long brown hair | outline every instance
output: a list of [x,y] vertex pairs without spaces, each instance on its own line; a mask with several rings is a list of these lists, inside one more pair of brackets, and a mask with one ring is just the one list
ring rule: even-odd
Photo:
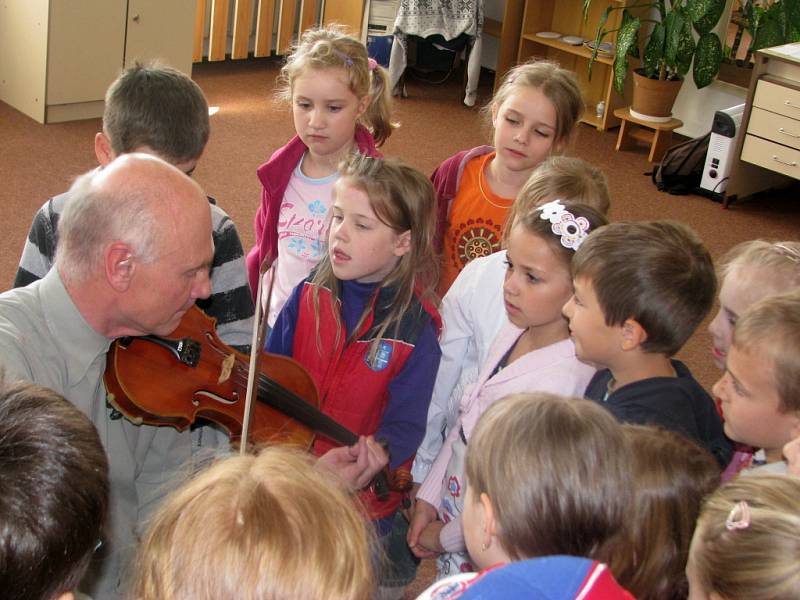
[[[415,295],[423,302],[434,303],[433,289],[438,281],[438,262],[434,257],[433,241],[436,221],[435,192],[429,179],[412,167],[398,160],[374,158],[356,154],[342,162],[339,169],[340,182],[345,181],[365,193],[376,216],[381,222],[398,233],[410,231],[410,250],[401,257],[396,267],[380,284],[381,289],[391,287],[396,289],[387,318],[381,323],[371,347],[370,356],[374,357],[381,340],[392,325],[396,332],[402,318],[412,305]],[[318,347],[321,352],[319,336],[319,286],[328,289],[333,297],[332,308],[334,318],[338,324],[337,343],[342,327],[341,318],[336,307],[339,296],[339,283],[333,271],[327,252],[317,266],[312,281],[315,285],[312,295],[317,328]],[[358,331],[372,308],[367,306],[352,334]]]

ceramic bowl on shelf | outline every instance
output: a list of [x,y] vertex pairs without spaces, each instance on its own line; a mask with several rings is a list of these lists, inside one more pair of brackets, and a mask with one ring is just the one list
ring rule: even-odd
[[[609,42],[601,42],[597,47],[597,55],[609,57],[614,55],[614,45]],[[593,50],[596,44],[594,40],[590,40],[583,43],[589,50]]]
[[549,39],[557,39],[562,37],[561,33],[550,31],[543,31],[541,32],[537,32],[535,35],[538,37]]
[[579,36],[569,35],[565,35],[561,39],[564,43],[575,46],[579,46],[583,44],[586,40]]

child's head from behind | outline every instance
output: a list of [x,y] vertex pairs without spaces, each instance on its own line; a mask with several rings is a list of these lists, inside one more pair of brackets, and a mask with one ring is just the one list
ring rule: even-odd
[[141,600],[198,600],[224,598],[251,600],[266,598],[302,598],[322,600],[368,599],[372,590],[372,581],[367,524],[351,498],[314,468],[308,455],[286,447],[273,446],[265,449],[257,456],[238,456],[225,459],[202,472],[167,498],[151,521],[140,548],[133,576],[132,597]]
[[107,458],[95,427],[81,411],[58,394],[46,388],[25,382],[0,385],[0,488],[0,589],[8,600],[53,600],[77,588],[103,535],[109,488]]
[[768,297],[758,302],[745,311],[734,328],[732,344],[728,353],[725,373],[712,390],[720,400],[725,420],[725,432],[731,439],[765,450],[769,462],[780,460],[782,446],[800,435],[800,288],[792,292]]
[[563,308],[569,320],[578,355],[581,359],[605,366],[625,352],[635,350],[672,356],[681,348],[711,308],[716,287],[716,280],[712,260],[703,243],[689,227],[673,220],[629,223],[613,223],[591,234],[578,250],[572,264],[575,295]]
[[690,586],[689,600],[788,600],[800,597],[800,502],[800,479],[789,475],[756,474],[738,477],[722,486],[704,502],[692,543],[687,569]]
[[713,357],[717,367],[724,370],[735,323],[748,307],[764,297],[800,288],[800,241],[769,242],[762,240],[751,240],[736,245],[722,259],[719,269],[720,280],[719,299],[720,309],[708,327],[713,339]]
[[507,239],[507,268],[503,290],[509,320],[520,328],[531,328],[534,335],[543,343],[547,344],[560,339],[560,334],[553,338],[552,334],[561,332],[565,338],[568,334],[566,321],[560,309],[573,293],[570,265],[576,250],[588,233],[608,223],[604,216],[588,206],[570,202],[554,201],[524,213],[518,212]]
[[390,136],[395,125],[390,121],[391,101],[387,71],[370,60],[364,45],[339,27],[330,26],[322,29],[310,29],[303,33],[298,43],[288,55],[277,81],[279,96],[291,101],[296,131],[312,152],[324,154],[338,150],[343,144],[352,142],[356,124],[361,121],[371,131],[379,146]]
[[691,440],[675,432],[655,427],[625,424],[623,428],[632,464],[634,499],[627,514],[626,526],[617,539],[617,550],[612,553],[609,565],[619,582],[642,600],[667,600],[686,596],[688,589],[685,573],[686,560],[696,522],[703,499],[718,486],[720,478],[719,466],[710,454]]
[[579,203],[590,207],[607,216],[610,206],[610,196],[606,178],[603,172],[582,159],[563,156],[551,156],[536,167],[518,194],[508,215],[504,234],[506,238],[511,225],[519,214],[530,212],[543,204],[558,199],[564,202]]
[[584,107],[580,88],[574,73],[561,67],[555,62],[544,60],[534,60],[516,66],[507,73],[492,100],[484,110],[490,114],[494,132],[494,143],[498,158],[510,170],[531,170],[551,153],[559,153],[566,148],[575,125],[581,117]]
[[562,554],[606,560],[606,544],[622,526],[625,513],[630,507],[629,481],[630,473],[621,426],[609,412],[597,404],[583,399],[565,398],[542,392],[510,396],[492,405],[481,417],[470,439],[466,459],[467,495],[463,520],[466,541],[471,556],[481,568],[498,560],[498,550],[506,559],[517,560],[539,556]]
[[[106,93],[103,120],[103,134],[99,134],[95,144],[99,160],[104,164],[115,156],[136,151],[154,154],[169,162],[185,172],[190,173],[201,155],[209,138],[209,124],[208,107],[204,94],[197,84],[186,75],[170,67],[156,64],[144,65],[138,64],[127,69],[111,84]],[[109,158],[106,150],[113,152]]]

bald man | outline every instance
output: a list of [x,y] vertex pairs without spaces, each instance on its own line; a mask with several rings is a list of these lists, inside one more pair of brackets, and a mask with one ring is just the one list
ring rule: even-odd
[[84,174],[75,181],[59,224],[59,242],[54,266],[43,279],[0,295],[0,362],[8,380],[26,379],[58,391],[88,416],[97,428],[108,455],[111,486],[109,534],[81,590],[98,599],[121,597],[119,584],[124,564],[135,545],[137,524],[173,484],[181,483],[178,474],[192,455],[192,434],[167,427],[136,426],[107,405],[103,378],[107,351],[113,339],[121,336],[171,333],[194,301],[211,293],[209,274],[214,252],[210,206],[200,187],[178,169],[151,155],[125,154],[103,169]]
[[[97,599],[122,598],[121,578],[136,544],[138,527],[163,496],[183,481],[193,452],[200,444],[198,432],[178,432],[174,428],[135,425],[107,404],[103,377],[108,349],[115,338],[151,334],[170,335],[195,300],[208,297],[212,291],[209,276],[214,254],[210,205],[197,183],[173,166],[149,154],[123,154],[101,170],[94,170],[75,180],[60,219],[55,265],[41,280],[0,294],[0,364],[8,381],[25,380],[56,390],[92,420],[108,455],[110,487],[109,531],[80,590]],[[389,459],[374,440],[361,438],[355,447],[332,449],[320,462],[355,488],[363,487]],[[80,523],[63,523],[64,527],[82,527]]]

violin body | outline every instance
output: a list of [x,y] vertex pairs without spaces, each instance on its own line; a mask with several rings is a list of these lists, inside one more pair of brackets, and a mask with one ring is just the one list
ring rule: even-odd
[[[205,418],[227,429],[233,443],[241,439],[249,365],[249,357],[227,346],[216,334],[214,320],[192,305],[177,328],[166,340],[174,342],[175,350],[151,341],[150,335],[143,338],[125,338],[115,341],[108,353],[105,380],[109,402],[133,422],[154,425],[170,425],[183,431],[199,418]],[[313,440],[312,429],[271,406],[260,397],[254,404],[250,425],[250,441],[256,444],[275,443],[288,443],[309,448]],[[315,384],[303,367],[289,357],[263,353],[260,357],[259,374],[302,399],[312,409],[318,408],[318,394]],[[192,342],[198,345],[187,352],[196,354],[196,361],[182,361],[178,356]]]

